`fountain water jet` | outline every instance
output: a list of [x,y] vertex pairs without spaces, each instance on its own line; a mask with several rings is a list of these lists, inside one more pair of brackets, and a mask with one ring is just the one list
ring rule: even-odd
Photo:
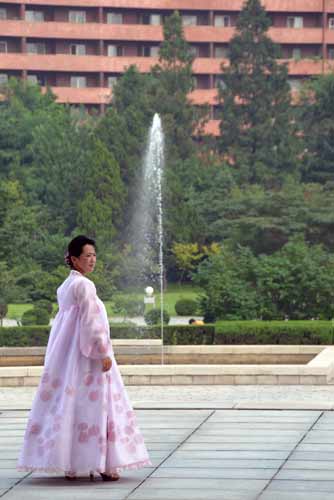
[[142,285],[153,284],[160,287],[161,333],[162,346],[161,355],[161,363],[164,364],[163,334],[164,336],[163,317],[163,308],[164,304],[163,295],[164,266],[163,259],[163,214],[162,191],[164,160],[164,140],[161,120],[158,114],[154,114],[153,121],[149,133],[147,146],[143,163],[143,168],[139,193],[138,204],[134,218],[133,239],[133,244],[140,274],[140,280]]

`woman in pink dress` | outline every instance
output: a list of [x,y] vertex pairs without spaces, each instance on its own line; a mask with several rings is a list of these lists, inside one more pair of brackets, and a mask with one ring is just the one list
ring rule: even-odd
[[44,370],[31,410],[18,465],[19,470],[55,472],[63,471],[67,479],[73,480],[80,474],[89,474],[93,481],[95,472],[99,473],[103,480],[118,480],[121,469],[136,469],[150,464],[149,457],[132,408],[123,384],[121,376],[114,357],[109,334],[109,323],[104,305],[97,295],[94,284],[85,275],[93,271],[96,263],[95,242],[84,236],[78,236],[71,241],[68,247],[67,261],[72,270],[57,292],[59,311],[54,320],[46,352]]

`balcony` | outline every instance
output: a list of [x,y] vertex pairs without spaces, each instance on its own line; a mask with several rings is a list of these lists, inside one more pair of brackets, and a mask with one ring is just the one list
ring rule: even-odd
[[[48,39],[69,39],[131,41],[146,42],[144,41],[159,42],[163,40],[162,26],[138,25],[117,25],[93,23],[79,24],[64,22],[54,22],[32,23],[25,21],[10,20],[0,21],[0,32],[2,37],[28,37]],[[322,44],[322,40],[323,32],[321,28],[303,28],[299,29],[289,28],[270,28],[269,34],[275,42],[293,44]],[[230,27],[200,26],[189,26],[184,29],[186,38],[189,42],[228,43],[234,34],[236,29]],[[329,43],[334,39],[334,30],[326,30]]]
[[[64,104],[80,104],[84,105],[91,104],[106,104],[110,102],[112,94],[111,88],[101,88],[97,87],[91,88],[82,88],[60,87],[51,87],[52,92],[57,96],[57,102]],[[45,91],[45,87],[43,90]]]
[[[224,0],[224,4],[219,0],[206,0],[206,3],[201,0],[108,0],[108,3],[104,0],[71,0],[71,7],[105,7],[107,3],[107,7],[128,8],[166,9],[171,11],[176,10],[196,10],[200,11],[207,10],[239,11],[242,7],[244,0]],[[322,12],[322,0],[263,0],[263,3],[267,10],[275,12]],[[68,6],[68,0],[43,0],[43,5]],[[26,5],[40,5],[42,0],[25,0]],[[11,0],[10,3],[21,4],[22,0]],[[328,0],[328,8],[333,4],[333,0]]]
[[322,41],[323,33],[322,28],[303,28],[299,29],[291,28],[270,28],[269,35],[274,42],[282,44],[291,44],[295,45],[308,44],[316,44],[321,45]]
[[213,105],[217,104],[217,89],[197,89],[195,90],[189,94],[189,98],[192,103],[194,104],[201,105],[206,104]]
[[73,39],[100,40],[98,39],[113,40],[144,41],[155,41],[160,42],[163,38],[161,26],[133,25],[116,25],[92,23],[81,24],[52,22],[32,23],[25,21],[17,21],[7,20],[5,21],[0,21],[0,30],[1,36],[30,37],[48,39]]
[[321,75],[324,70],[324,64],[322,59],[313,60],[311,59],[302,59],[298,60],[289,60],[284,62],[288,63],[289,76],[304,76]]

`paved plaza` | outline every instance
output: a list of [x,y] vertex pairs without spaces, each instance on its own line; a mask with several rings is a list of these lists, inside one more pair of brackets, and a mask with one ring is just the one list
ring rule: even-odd
[[92,484],[86,477],[70,484],[60,475],[45,476],[39,473],[30,474],[17,472],[15,468],[34,388],[1,388],[0,396],[0,496],[7,500],[55,500],[59,499],[126,500],[297,500],[334,500],[334,412],[329,409],[334,407],[334,387],[295,386],[196,387],[185,386],[181,387],[129,387],[128,391],[134,405],[151,456],[152,466],[139,471],[123,472],[120,482],[104,483],[99,479]]

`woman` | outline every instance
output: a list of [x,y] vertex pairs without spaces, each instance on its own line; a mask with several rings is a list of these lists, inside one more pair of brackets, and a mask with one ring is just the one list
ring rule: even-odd
[[110,481],[119,479],[118,472],[123,469],[136,469],[150,464],[148,454],[141,434],[136,424],[135,416],[127,395],[113,354],[109,333],[109,324],[105,308],[102,302],[97,296],[94,284],[85,275],[93,271],[96,263],[95,242],[84,236],[78,236],[69,243],[67,261],[72,270],[57,292],[59,310],[52,327],[46,352],[44,371],[32,407],[18,464],[19,470],[64,471],[66,479],[75,480],[78,474],[90,474],[91,480],[94,480],[94,471],[100,473],[102,479]]

